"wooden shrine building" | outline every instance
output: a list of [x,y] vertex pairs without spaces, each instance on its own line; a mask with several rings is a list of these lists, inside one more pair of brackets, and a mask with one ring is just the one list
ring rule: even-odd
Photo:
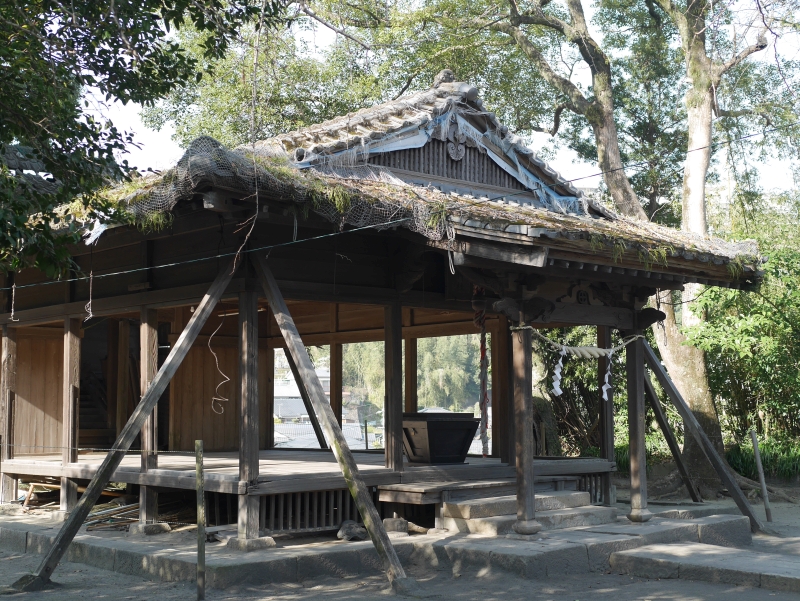
[[[342,348],[349,343],[382,341],[385,349],[384,451],[353,450],[362,478],[383,517],[429,503],[439,507],[449,486],[469,482],[487,493],[517,491],[520,522],[533,521],[533,491],[568,486],[590,491],[593,503],[613,503],[609,474],[614,470],[612,402],[603,404],[601,458],[532,459],[531,328],[597,325],[599,347],[609,348],[612,330],[635,335],[658,319],[659,312],[644,307],[656,290],[679,290],[687,282],[737,288],[758,285],[760,257],[753,246],[693,237],[671,229],[625,219],[581,194],[485,109],[476,89],[444,72],[431,89],[232,151],[205,137],[195,141],[175,168],[120,190],[118,205],[142,225],[88,226],[94,243],[73,247],[74,278],[55,283],[31,268],[5,277],[2,286],[2,499],[16,500],[18,480],[61,479],[61,510],[69,511],[144,396],[165,368],[166,356],[189,339],[184,359],[169,367],[175,372],[132,448],[110,477],[112,481],[139,485],[142,522],[158,521],[156,495],[167,490],[195,488],[194,458],[188,454],[197,439],[205,441],[209,521],[239,524],[239,537],[330,529],[357,513],[330,450],[274,449],[274,349],[289,346],[289,315],[305,346],[331,345],[330,408],[342,420]],[[479,332],[473,322],[476,293],[486,308],[486,329],[491,333],[492,457],[471,457],[465,465],[412,466],[403,458],[402,414],[417,412],[417,339]],[[631,520],[648,520],[644,461],[645,345],[640,338],[627,347],[632,496]],[[300,365],[294,366],[304,398],[315,394]],[[321,442],[327,449],[332,439],[316,425]],[[605,358],[599,360],[600,387]]]

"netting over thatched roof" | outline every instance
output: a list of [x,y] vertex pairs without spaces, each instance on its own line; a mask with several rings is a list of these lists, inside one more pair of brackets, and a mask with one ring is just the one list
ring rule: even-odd
[[593,249],[605,247],[640,251],[647,255],[657,253],[717,264],[733,262],[749,266],[758,262],[758,249],[753,242],[734,243],[712,238],[704,238],[657,225],[631,220],[612,213],[578,215],[516,204],[508,198],[504,201],[444,193],[431,186],[425,187],[402,182],[386,169],[369,165],[349,169],[346,177],[327,171],[297,168],[281,153],[269,146],[243,147],[230,151],[210,137],[196,139],[175,167],[157,177],[142,178],[132,186],[111,191],[124,209],[143,220],[153,213],[169,211],[178,203],[213,188],[227,190],[244,201],[254,202],[256,190],[262,203],[277,201],[290,202],[323,216],[338,226],[404,227],[432,240],[453,241],[456,227],[465,226],[540,238],[588,241]]

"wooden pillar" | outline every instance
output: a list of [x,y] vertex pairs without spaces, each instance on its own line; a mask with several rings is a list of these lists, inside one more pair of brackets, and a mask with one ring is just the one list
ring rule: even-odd
[[[598,362],[598,381],[600,405],[599,411],[600,431],[600,456],[611,462],[615,462],[614,435],[614,421],[613,388],[607,391],[607,400],[603,400],[603,388],[609,363],[609,357],[599,357]],[[606,473],[601,476],[601,482],[604,505],[615,505],[615,495],[612,486],[611,473]],[[611,348],[611,329],[606,326],[597,326],[597,347],[602,348]],[[609,382],[613,387],[613,381],[609,377]]]
[[[157,310],[142,306],[140,320],[140,389],[143,394],[147,391],[158,370],[158,333]],[[142,448],[141,463],[141,471],[145,472],[158,467],[158,408],[157,403],[146,420],[141,431],[141,444]],[[140,504],[139,519],[141,523],[151,524],[157,522],[158,512],[157,492],[153,488],[146,486],[140,486]]]
[[[644,347],[642,338],[638,338],[626,347],[626,359],[629,437],[630,475],[630,496],[631,510],[627,517],[631,522],[647,522],[652,516],[647,507],[646,458],[645,435]],[[634,330],[634,334],[642,334],[641,330]]]
[[[343,355],[343,345],[332,340],[330,344],[330,404],[341,427],[342,421],[342,405],[343,399],[342,395],[343,391],[342,387],[343,367],[342,363]],[[330,332],[334,333],[338,332],[338,303],[331,303],[330,308]]]
[[517,520],[513,525],[514,532],[521,535],[534,535],[541,530],[541,525],[535,519],[534,462],[535,446],[533,432],[532,365],[532,330],[519,330],[511,334],[513,349],[514,404],[515,421],[517,428],[515,439],[516,445],[517,511]]
[[414,338],[405,339],[405,386],[404,390],[405,400],[405,406],[404,411],[407,413],[416,413],[418,409],[418,340]]
[[[17,352],[16,329],[3,324],[2,331],[3,337],[0,358],[0,409],[2,413],[0,417],[0,434],[2,434],[2,445],[0,459],[3,461],[14,458],[14,413],[16,386]],[[3,474],[0,478],[0,502],[8,502],[15,501],[17,496],[17,479]]]
[[130,323],[126,318],[119,321],[118,333],[117,360],[116,372],[117,378],[116,385],[116,436],[118,437],[128,420],[128,412],[130,389],[129,381],[130,359],[129,343],[130,339]]
[[504,316],[499,316],[497,332],[492,332],[490,356],[492,371],[491,375],[492,397],[492,456],[500,458],[503,463],[512,463],[514,459],[513,436],[509,427],[512,422],[510,417],[511,397],[509,384],[511,380],[509,376],[510,372],[509,351],[510,343],[509,320]]
[[[64,323],[63,379],[62,396],[62,465],[76,462],[78,458],[78,421],[80,394],[80,364],[81,360],[80,333],[81,320],[77,318],[67,318]],[[73,480],[61,477],[60,510],[66,512],[71,512],[77,502],[77,483]]]
[[274,379],[275,365],[274,361],[275,353],[275,349],[271,348],[267,348],[264,353],[265,373],[265,377],[259,381],[259,393],[263,401],[259,414],[260,422],[259,433],[261,449],[270,449],[274,448]]
[[[239,359],[237,395],[240,411],[239,480],[256,485],[259,471],[259,445],[258,346],[258,318],[257,293],[252,288],[239,292]],[[259,496],[239,495],[238,539],[254,539],[259,537]]]
[[384,436],[385,452],[385,466],[396,471],[403,471],[402,438],[403,401],[402,390],[402,311],[399,301],[385,307],[385,399],[384,408],[385,430]]
[[107,417],[107,428],[117,432],[117,420],[116,422],[117,408],[118,358],[119,348],[119,320],[115,318],[108,318],[107,323],[107,349],[106,372]]

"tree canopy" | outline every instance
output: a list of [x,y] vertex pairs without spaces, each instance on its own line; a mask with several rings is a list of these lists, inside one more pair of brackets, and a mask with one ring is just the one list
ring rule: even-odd
[[[155,0],[63,3],[46,0],[16,1],[0,5],[0,35],[5,41],[0,48],[0,204],[0,217],[6,226],[0,232],[0,269],[7,271],[33,265],[53,277],[70,268],[68,245],[80,239],[80,219],[108,218],[112,209],[94,194],[102,185],[130,175],[128,163],[116,159],[134,139],[98,114],[92,100],[150,103],[191,81],[200,81],[204,68],[197,56],[213,61],[224,57],[245,24],[271,28],[279,22],[282,8],[275,1],[257,3],[253,0]],[[169,33],[188,24],[205,35],[194,53],[188,52]]]

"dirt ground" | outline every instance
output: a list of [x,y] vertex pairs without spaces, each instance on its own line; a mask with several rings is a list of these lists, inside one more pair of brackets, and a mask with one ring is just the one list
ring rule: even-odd
[[[449,573],[418,570],[409,574],[418,579],[423,589],[436,597],[475,601],[728,601],[800,600],[800,595],[758,589],[675,580],[650,580],[615,574],[577,574],[571,577],[533,581],[519,579],[510,575],[491,578],[452,577]],[[4,598],[37,601],[85,601],[89,599],[113,599],[117,601],[188,601],[196,599],[196,587],[190,583],[162,583],[106,571],[79,564],[63,562],[56,571],[54,588],[40,592],[10,594]],[[376,576],[365,578],[340,579],[328,578],[307,581],[302,584],[289,584],[207,591],[206,598],[212,600],[261,601],[265,600],[294,601],[316,600],[363,601],[384,599],[393,597],[384,578]],[[0,551],[0,586],[7,586],[36,567],[41,559],[39,555],[17,554]],[[772,526],[787,536],[800,536],[800,505],[776,502],[773,506],[774,521]],[[763,504],[755,507],[759,515],[763,515]]]

